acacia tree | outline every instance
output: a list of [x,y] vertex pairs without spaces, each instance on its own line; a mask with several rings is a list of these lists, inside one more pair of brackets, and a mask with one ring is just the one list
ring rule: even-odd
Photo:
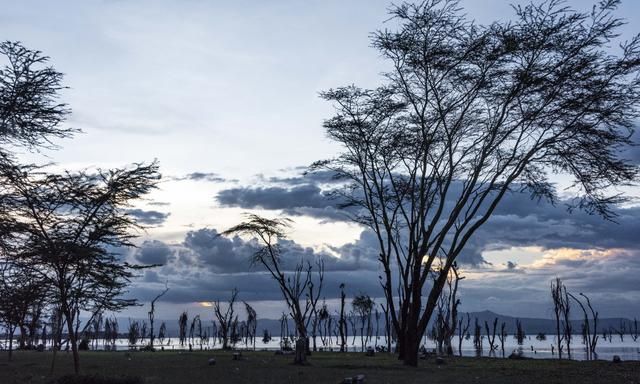
[[[51,139],[70,137],[76,131],[60,125],[69,112],[67,106],[59,101],[59,92],[64,88],[61,83],[63,75],[48,64],[49,58],[38,51],[29,49],[18,42],[5,41],[0,43],[0,174],[17,164],[12,152],[17,148],[35,149],[45,146],[52,147]],[[3,274],[0,298],[0,318],[7,324],[9,331],[18,324],[14,322],[19,312],[29,314],[20,310],[33,304],[38,295],[34,288],[41,292],[47,288],[28,270],[12,264],[16,261],[12,257],[16,251],[16,231],[21,230],[21,224],[12,216],[13,208],[10,201],[0,198],[0,264]],[[7,179],[0,179],[0,188],[4,189]],[[19,280],[30,284],[13,284]],[[37,320],[32,315],[30,320]]]
[[[620,148],[628,143],[633,122],[639,116],[640,86],[640,39],[636,37],[621,45],[617,55],[608,49],[624,22],[612,15],[619,1],[603,0],[589,13],[576,12],[556,0],[515,8],[514,20],[481,26],[466,19],[455,0],[427,0],[414,4],[402,4],[389,9],[397,30],[382,30],[372,34],[372,44],[392,66],[384,76],[385,84],[370,91],[351,86],[325,91],[321,96],[335,105],[337,114],[323,123],[329,137],[344,146],[338,158],[316,162],[311,169],[332,170],[345,181],[346,188],[335,191],[351,209],[354,220],[372,230],[377,235],[383,287],[398,340],[399,355],[407,365],[417,365],[418,347],[454,261],[508,193],[527,190],[535,197],[556,201],[556,191],[548,179],[549,173],[561,173],[574,180],[572,206],[612,219],[611,205],[625,200],[623,196],[609,194],[613,187],[637,180],[637,167],[618,156]],[[439,257],[445,261],[432,286],[424,287],[434,263]]]
[[14,234],[15,240],[20,246],[12,257],[13,261],[37,276],[39,280],[51,288],[52,302],[59,307],[65,321],[73,354],[75,371],[79,372],[78,337],[80,324],[79,315],[82,310],[92,314],[87,323],[91,322],[93,316],[104,311],[117,311],[137,301],[121,298],[130,280],[135,274],[135,270],[142,267],[128,264],[114,250],[119,248],[133,246],[134,230],[140,227],[134,218],[127,214],[126,210],[134,200],[139,199],[153,189],[159,177],[157,163],[147,164],[136,164],[129,168],[110,170],[99,170],[94,173],[83,171],[77,173],[49,174],[34,166],[5,165],[2,175],[2,186],[1,197],[11,208],[11,214],[19,229]]
[[[360,320],[360,329],[361,349],[364,353],[369,338],[371,325],[371,315],[373,310],[375,306],[375,302],[369,295],[365,294],[360,294],[355,297],[352,301],[352,306],[353,310],[357,316]],[[365,325],[367,329],[367,336],[365,339]],[[354,336],[358,333],[354,330]]]
[[[20,328],[21,338],[21,347],[24,347],[24,340],[27,336],[27,323],[38,322],[40,314],[40,309],[46,297],[45,294],[46,286],[43,286],[38,280],[33,280],[30,273],[20,270],[15,265],[7,264],[0,264],[0,324],[4,325],[6,333],[8,337],[8,361],[12,360],[13,340],[16,329]],[[34,310],[38,310],[37,315]]]
[[315,280],[311,262],[300,260],[290,272],[286,270],[281,258],[283,252],[278,241],[286,239],[286,231],[290,227],[291,219],[268,219],[252,214],[248,214],[245,221],[223,232],[222,235],[248,235],[258,239],[263,246],[254,255],[252,263],[262,265],[277,283],[288,307],[296,328],[298,337],[304,341],[306,353],[300,354],[296,353],[295,363],[304,363],[304,355],[310,353],[307,330],[321,294],[324,276],[324,262],[321,258],[316,261],[316,276]]
[[63,74],[48,65],[49,57],[43,56],[40,51],[28,49],[18,42],[5,41],[0,43],[0,111],[0,149],[4,154],[9,152],[7,146],[19,146],[31,149],[43,146],[51,146],[51,139],[70,137],[76,130],[60,126],[69,112],[67,105],[58,101],[60,91],[64,89],[62,82]]

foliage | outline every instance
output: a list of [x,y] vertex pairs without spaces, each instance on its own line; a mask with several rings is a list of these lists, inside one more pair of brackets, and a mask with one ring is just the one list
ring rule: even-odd
[[[640,37],[621,44],[615,55],[610,48],[624,23],[612,14],[620,1],[603,0],[589,13],[578,12],[556,0],[515,7],[515,18],[508,22],[497,22],[484,26],[467,20],[456,1],[426,0],[416,4],[404,3],[389,8],[395,27],[373,33],[372,44],[391,65],[382,86],[369,90],[351,86],[328,90],[321,96],[335,105],[337,113],[323,124],[329,137],[343,146],[340,156],[315,163],[312,169],[332,170],[345,186],[333,192],[355,221],[375,232],[379,245],[383,288],[394,328],[399,337],[399,353],[406,364],[416,365],[418,345],[432,316],[451,266],[508,193],[527,192],[537,199],[558,200],[549,176],[558,172],[574,182],[567,192],[573,195],[571,206],[614,220],[611,206],[627,199],[613,188],[638,181],[638,167],[620,156],[621,148],[629,144],[633,125],[640,112]],[[423,289],[436,262],[441,259],[445,261],[430,290]]]

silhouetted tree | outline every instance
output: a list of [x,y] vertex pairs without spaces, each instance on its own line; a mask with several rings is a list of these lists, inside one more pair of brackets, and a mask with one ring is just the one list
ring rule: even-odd
[[226,309],[223,310],[219,300],[214,301],[214,313],[219,325],[219,336],[222,337],[222,349],[230,349],[229,342],[232,335],[232,330],[231,328],[233,324],[235,313],[234,305],[238,294],[237,289],[233,289],[230,297],[226,305]]
[[166,294],[169,290],[168,286],[165,283],[165,289],[154,298],[151,302],[150,310],[148,313],[149,322],[150,326],[150,349],[153,350],[154,348],[155,333],[154,332],[155,308],[156,301]]
[[247,341],[244,343],[248,346],[250,340],[253,345],[253,349],[255,350],[255,343],[257,323],[257,314],[254,308],[250,306],[247,302],[242,302],[244,303],[247,314],[246,326],[247,330]]
[[370,330],[371,322],[371,317],[372,311],[375,305],[374,300],[369,296],[365,294],[360,294],[355,297],[352,301],[352,308],[356,315],[360,320],[360,328],[361,350],[364,351],[367,345],[368,337],[365,338],[365,327]]
[[13,235],[22,247],[12,256],[14,262],[36,274],[39,281],[51,288],[52,301],[59,305],[66,322],[70,342],[73,353],[75,371],[79,372],[79,356],[77,346],[80,323],[78,316],[81,311],[88,311],[92,317],[105,310],[116,311],[136,303],[135,299],[123,299],[122,295],[136,269],[143,268],[123,262],[113,249],[132,246],[133,230],[141,228],[127,210],[131,203],[154,189],[159,177],[158,166],[155,162],[149,165],[137,164],[129,168],[109,170],[83,171],[75,173],[49,174],[33,166],[6,165],[1,176],[4,189],[1,198],[11,209],[11,214],[20,227]]
[[[286,231],[290,227],[291,219],[269,219],[248,213],[245,221],[223,232],[223,235],[243,234],[257,238],[263,246],[254,255],[252,263],[258,263],[267,270],[278,285],[295,324],[298,337],[304,339],[306,354],[310,354],[308,342],[307,330],[321,293],[324,276],[324,263],[322,259],[316,260],[316,270],[317,278],[313,278],[313,267],[309,261],[300,261],[292,271],[286,271],[281,261],[282,250],[279,241],[286,239]],[[304,363],[305,356],[302,361],[294,361],[296,363]],[[296,353],[296,360],[298,360],[300,355]]]
[[183,311],[178,320],[179,330],[179,342],[181,347],[185,347],[184,346],[187,340],[187,331],[188,317],[188,313],[185,311]]
[[[12,336],[16,327],[22,327],[21,342],[33,343],[34,330],[38,324],[44,297],[34,302],[33,294],[36,287],[44,295],[48,287],[31,271],[16,265],[15,253],[20,251],[23,240],[15,232],[25,232],[25,226],[14,214],[17,202],[13,199],[3,197],[12,192],[11,178],[4,175],[13,173],[18,166],[12,152],[17,148],[36,149],[43,146],[52,148],[51,139],[70,137],[76,130],[61,125],[69,112],[66,105],[58,101],[60,91],[64,88],[61,83],[63,75],[48,64],[49,58],[38,51],[29,49],[18,42],[5,41],[0,43],[0,215],[0,269],[4,272],[0,295],[0,321],[4,322]],[[25,273],[29,274],[30,287],[12,283],[24,277]],[[15,322],[20,311],[26,315],[23,319],[29,318],[29,323],[20,324]],[[28,313],[21,310],[29,306],[33,307]],[[11,359],[12,339],[9,340],[10,346],[9,358]],[[27,298],[31,303],[15,302]],[[12,277],[9,273],[18,273]]]
[[518,345],[523,345],[526,335],[521,321],[518,319],[516,319],[516,330],[515,335],[514,335]]
[[492,328],[490,329],[489,323],[485,320],[484,324],[485,326],[486,333],[489,344],[490,349],[489,354],[493,354],[497,348],[497,343],[496,345],[495,339],[497,334],[497,330],[498,318],[496,317],[493,322],[492,324]]
[[570,345],[572,334],[571,323],[569,318],[570,308],[569,296],[566,288],[560,278],[556,278],[551,284],[551,292],[554,305],[554,312],[556,323],[556,334],[557,340],[558,358],[562,360],[563,347],[562,342],[564,341],[566,345],[568,358],[571,359]]
[[340,295],[340,308],[338,324],[339,331],[340,337],[340,352],[347,352],[347,326],[345,308],[345,303],[346,295],[344,289],[346,284],[342,283],[340,285],[341,292]]
[[141,332],[140,325],[139,321],[136,320],[132,321],[129,318],[129,325],[127,337],[128,337],[129,347],[131,348],[135,348],[139,339],[140,339]]
[[504,343],[507,337],[506,325],[505,321],[501,323],[500,331],[499,335],[498,335],[500,343],[502,357],[506,356],[505,355]]
[[476,353],[477,356],[481,356],[483,351],[483,340],[482,329],[478,321],[478,319],[476,316],[475,320],[474,329],[473,340],[474,346]]
[[167,336],[167,330],[165,322],[163,321],[160,326],[158,333],[158,339],[162,347],[163,345],[164,347],[164,341]]
[[591,315],[591,321],[590,319],[585,306],[580,299],[570,293],[566,293],[575,301],[576,301],[582,310],[583,314],[583,334],[587,355],[587,360],[597,359],[596,347],[599,336],[597,334],[598,312],[594,310],[589,298],[581,292],[580,294],[585,300]]
[[29,334],[27,329],[32,328],[37,325],[40,316],[41,308],[45,299],[44,295],[47,287],[42,285],[40,281],[34,280],[32,274],[18,266],[5,263],[0,265],[0,324],[3,324],[8,337],[8,360],[11,361],[12,357],[14,335],[17,328],[21,330],[20,345],[22,349],[25,345],[25,340]]
[[[336,190],[355,221],[368,227],[377,236],[384,292],[398,339],[399,356],[407,365],[417,365],[419,343],[435,310],[451,266],[510,191],[529,191],[534,197],[557,201],[556,190],[547,175],[558,172],[573,180],[574,206],[610,219],[614,214],[609,206],[625,200],[613,187],[637,180],[637,167],[619,155],[621,146],[630,144],[630,132],[639,114],[640,88],[640,39],[636,37],[620,45],[617,57],[610,48],[624,22],[611,14],[620,1],[601,0],[591,13],[581,13],[555,0],[515,8],[515,18],[485,26],[468,21],[455,0],[425,0],[415,4],[405,3],[389,8],[396,30],[383,30],[372,34],[372,44],[390,64],[391,71],[384,74],[385,84],[370,91],[351,86],[326,91],[321,96],[335,105],[338,113],[324,123],[328,136],[345,148],[338,158],[315,163],[312,169],[331,170],[345,181],[345,188]],[[434,284],[425,289],[429,274],[438,258],[446,260]]]
[[469,335],[468,331],[470,327],[470,316],[467,312],[467,319],[466,323],[463,322],[463,318],[459,318],[457,327],[458,331],[458,350],[459,356],[462,356],[462,339]]

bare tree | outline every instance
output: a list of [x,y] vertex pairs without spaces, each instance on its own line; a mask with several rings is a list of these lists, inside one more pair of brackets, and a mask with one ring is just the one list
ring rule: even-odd
[[562,342],[564,341],[566,345],[568,358],[571,358],[570,345],[572,334],[571,323],[569,319],[570,309],[569,295],[566,288],[560,278],[556,278],[551,284],[551,292],[554,305],[554,312],[556,323],[556,334],[557,340],[558,358],[562,360],[563,347]]
[[469,333],[468,331],[470,327],[470,316],[467,312],[467,318],[466,323],[463,322],[463,318],[459,318],[457,327],[458,331],[458,352],[459,356],[462,356],[462,344],[463,338],[465,338]]
[[489,324],[485,319],[484,326],[485,324],[485,329],[490,350],[489,352],[490,354],[494,354],[498,346],[497,345],[495,341],[496,336],[497,334],[497,330],[498,318],[496,317],[493,322],[492,325],[493,325],[491,329],[490,330]]
[[[460,280],[462,280],[466,277],[461,276],[456,262],[450,269],[446,284],[436,304],[436,320],[435,324],[436,332],[436,339],[438,347],[438,352],[442,354],[453,355],[453,349],[451,341],[455,334],[458,323],[458,308],[462,302],[457,295]],[[433,272],[435,277],[439,276],[441,271],[437,270]]]
[[501,323],[500,331],[499,335],[498,335],[500,343],[502,357],[506,356],[505,355],[504,343],[507,337],[506,325],[505,321]]
[[158,339],[160,343],[162,350],[164,350],[164,343],[165,339],[167,336],[167,330],[165,322],[163,321],[160,326],[158,333]]
[[[249,305],[248,303],[243,301],[247,315],[246,328],[247,326],[247,339],[251,341],[253,345],[253,349],[255,350],[255,343],[257,324],[257,314],[254,308]],[[245,343],[248,347],[249,344],[246,341]]]
[[344,289],[346,284],[342,283],[340,285],[341,292],[340,297],[341,300],[339,316],[338,325],[340,336],[340,352],[347,352],[347,333],[348,335],[347,324],[345,315],[345,303],[346,295]]
[[219,300],[215,300],[213,307],[215,316],[218,321],[219,327],[219,336],[222,337],[222,349],[230,349],[229,341],[232,335],[231,329],[235,314],[234,306],[238,293],[237,289],[233,289],[225,310],[223,310]]
[[[245,222],[239,224],[224,232],[223,235],[243,234],[257,238],[263,246],[254,255],[253,263],[259,264],[266,269],[277,283],[288,307],[292,318],[295,324],[298,337],[304,339],[304,344],[306,351],[305,355],[310,353],[307,334],[307,330],[321,293],[324,276],[324,262],[321,258],[316,261],[316,278],[314,279],[313,267],[309,261],[300,261],[291,271],[287,271],[281,260],[282,250],[278,241],[286,238],[286,231],[290,227],[291,219],[269,219],[248,213]],[[307,359],[296,354],[296,363],[303,363]]]
[[152,351],[154,348],[154,344],[155,336],[154,329],[155,309],[155,305],[156,301],[160,299],[163,296],[169,291],[167,284],[165,284],[165,289],[160,293],[151,301],[151,305],[150,310],[148,313],[148,315],[150,326],[150,344],[149,344]]
[[473,340],[474,346],[476,353],[477,356],[481,356],[483,352],[483,340],[484,336],[482,334],[482,329],[478,321],[478,319],[476,316],[475,320],[474,329]]
[[583,314],[583,332],[587,355],[587,360],[597,359],[596,347],[599,336],[597,334],[598,312],[594,310],[589,298],[583,293],[578,294],[584,298],[591,315],[591,322],[585,306],[579,298],[570,293],[566,293],[575,301],[576,301],[582,310]]
[[188,313],[184,310],[179,317],[178,321],[179,329],[179,342],[181,347],[185,347],[184,346],[187,340],[187,331],[188,317]]
[[516,340],[518,345],[522,346],[524,342],[524,340],[526,336],[522,323],[520,319],[516,319],[516,331],[514,336]]
[[[336,106],[337,114],[324,122],[328,136],[345,148],[339,157],[315,163],[312,169],[331,170],[344,180],[346,187],[335,191],[356,221],[377,234],[383,287],[398,340],[400,357],[407,365],[417,365],[418,346],[434,311],[452,265],[470,240],[487,221],[508,193],[527,190],[535,197],[557,201],[556,191],[547,175],[558,172],[574,179],[572,206],[612,219],[611,205],[626,200],[611,187],[637,181],[637,166],[619,156],[621,146],[630,144],[629,133],[639,113],[640,89],[640,39],[636,37],[622,44],[616,57],[609,48],[624,22],[611,14],[620,1],[603,0],[589,14],[576,11],[555,0],[515,8],[515,19],[483,26],[467,21],[456,1],[427,0],[414,4],[404,3],[389,9],[397,30],[382,30],[372,34],[372,45],[390,62],[392,70],[384,75],[385,85],[370,91],[352,86],[329,90],[321,95]],[[446,261],[434,284],[425,290],[430,271],[439,257]]]

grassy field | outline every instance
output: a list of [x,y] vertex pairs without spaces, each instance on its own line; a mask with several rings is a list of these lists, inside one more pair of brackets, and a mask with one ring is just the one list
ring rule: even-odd
[[[143,377],[146,384],[179,383],[217,383],[339,383],[344,377],[365,374],[367,383],[515,383],[519,384],[538,383],[640,383],[640,362],[624,362],[616,364],[602,361],[588,362],[544,360],[515,360],[480,358],[456,358],[446,359],[446,366],[437,366],[433,359],[421,361],[418,368],[407,368],[392,356],[385,354],[368,357],[361,354],[316,353],[311,356],[307,366],[295,366],[291,364],[292,356],[279,356],[269,352],[245,352],[243,361],[234,361],[230,352],[205,352],[188,353],[168,352],[117,352],[86,352],[81,355],[82,373],[110,376],[134,376]],[[0,355],[0,384],[24,383],[47,383],[52,379],[48,374],[52,353],[24,352],[15,353],[13,362],[7,363],[5,354]],[[72,372],[71,355],[63,352],[58,354],[54,378]],[[216,357],[216,366],[208,366],[209,357]]]

